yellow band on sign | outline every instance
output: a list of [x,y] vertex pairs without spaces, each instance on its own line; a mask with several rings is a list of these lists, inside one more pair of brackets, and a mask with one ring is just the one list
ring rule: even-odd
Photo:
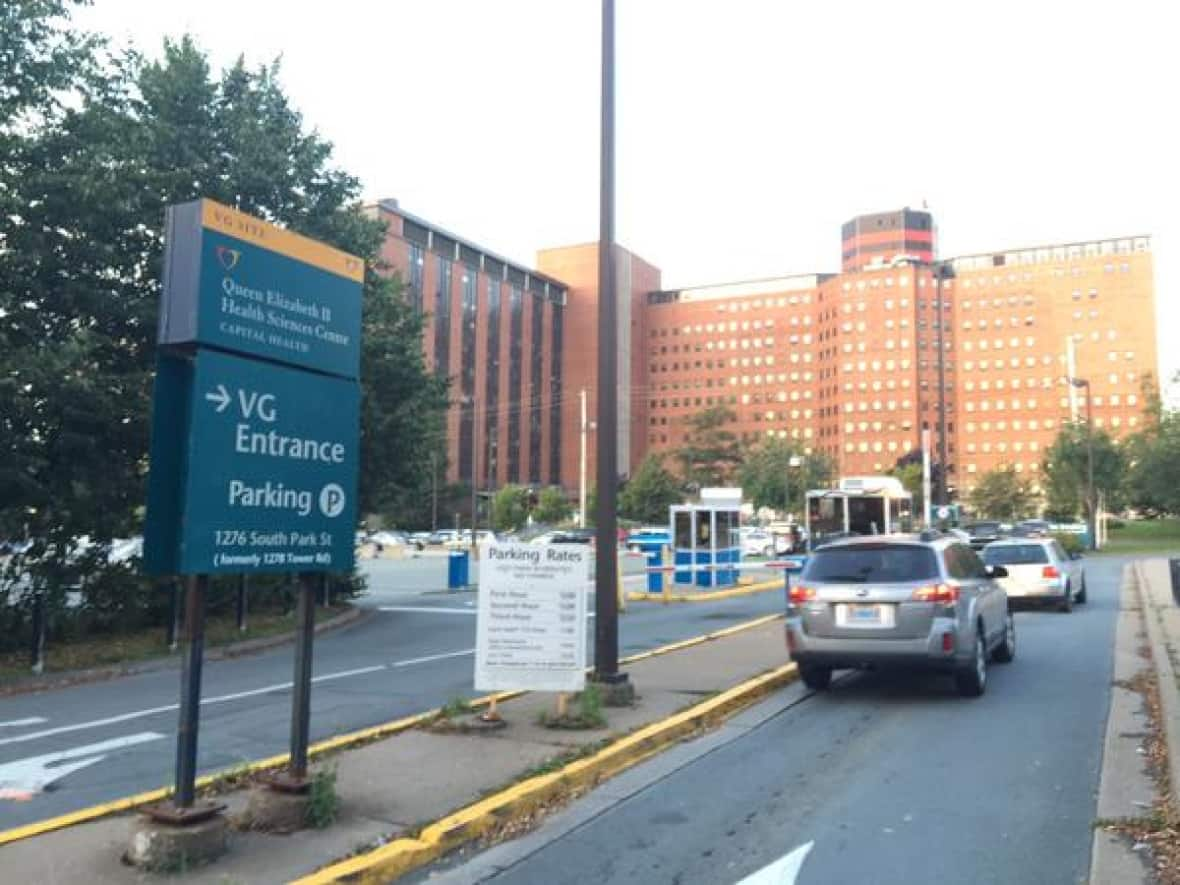
[[296,233],[276,226],[208,199],[202,199],[202,226],[358,282],[364,282],[364,263],[362,259]]

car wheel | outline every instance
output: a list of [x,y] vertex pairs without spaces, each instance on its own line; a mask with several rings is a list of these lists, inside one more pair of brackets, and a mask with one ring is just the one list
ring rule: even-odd
[[1072,612],[1073,606],[1073,594],[1072,589],[1067,582],[1064,595],[1058,609],[1062,613],[1068,613]]
[[809,688],[816,691],[822,691],[827,689],[830,685],[832,672],[831,668],[805,665],[800,665],[799,670],[800,676],[805,685]]
[[772,558],[774,553],[773,547],[772,545],[768,545],[762,549],[761,555],[766,558]]
[[1004,637],[993,653],[993,659],[1000,663],[1009,663],[1014,659],[1016,651],[1016,633],[1014,615],[1010,610],[1005,615],[1005,630]]
[[1076,597],[1076,602],[1079,604],[1086,604],[1087,600],[1087,593],[1086,580],[1083,573],[1081,580],[1081,587]]
[[970,665],[956,672],[955,677],[956,685],[960,695],[966,697],[979,697],[985,692],[987,679],[986,668],[986,660],[987,656],[985,638],[981,628],[977,628],[974,657]]

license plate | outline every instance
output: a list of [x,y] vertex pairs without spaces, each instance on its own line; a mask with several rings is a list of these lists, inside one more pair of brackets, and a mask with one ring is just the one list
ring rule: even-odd
[[876,625],[880,624],[882,620],[881,607],[877,605],[861,604],[850,604],[848,612],[848,618],[850,622],[855,624]]

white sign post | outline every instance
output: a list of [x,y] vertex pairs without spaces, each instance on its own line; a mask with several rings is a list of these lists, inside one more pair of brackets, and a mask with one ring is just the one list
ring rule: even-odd
[[492,543],[481,556],[474,683],[477,691],[526,690],[565,692],[579,692],[585,685],[587,608],[586,604],[591,548],[578,545],[529,545],[513,543]]

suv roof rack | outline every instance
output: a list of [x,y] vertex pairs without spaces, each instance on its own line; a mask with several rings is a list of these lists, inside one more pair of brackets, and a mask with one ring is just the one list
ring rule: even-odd
[[929,542],[937,540],[944,537],[944,533],[937,529],[933,528],[928,528],[921,531],[919,535],[919,539],[924,542]]

